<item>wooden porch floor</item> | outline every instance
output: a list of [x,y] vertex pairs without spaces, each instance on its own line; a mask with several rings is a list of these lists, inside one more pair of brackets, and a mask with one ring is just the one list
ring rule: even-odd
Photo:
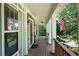
[[41,40],[41,38],[37,40],[38,47],[36,48],[30,48],[28,55],[29,56],[53,56],[53,54],[51,52],[51,44],[50,46],[47,42],[47,39],[46,38],[42,38]]

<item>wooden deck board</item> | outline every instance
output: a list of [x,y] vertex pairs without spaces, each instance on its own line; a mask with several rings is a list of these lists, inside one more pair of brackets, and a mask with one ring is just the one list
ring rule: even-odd
[[53,54],[51,52],[51,45],[48,45],[47,40],[48,39],[45,38],[37,40],[38,47],[36,48],[30,48],[28,55],[29,56],[53,56]]

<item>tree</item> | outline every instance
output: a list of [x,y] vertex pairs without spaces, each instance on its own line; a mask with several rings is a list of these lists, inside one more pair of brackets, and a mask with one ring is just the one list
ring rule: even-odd
[[[78,19],[77,15],[77,11],[76,4],[74,3],[75,4],[71,3],[69,4],[65,7],[61,13],[58,13],[60,14],[56,17],[59,19],[64,18],[65,20],[64,19],[65,27],[65,28],[63,33],[59,32],[59,26],[58,28],[59,25],[57,21],[57,35],[60,35],[64,36],[64,33],[67,37],[68,38],[69,38],[73,40],[77,40],[78,38],[78,24],[77,21],[78,21],[77,17]],[[71,37],[72,35],[72,39]],[[62,34],[60,34],[60,33],[61,33]]]
[[42,36],[46,36],[46,27],[43,25],[39,25],[39,35]]

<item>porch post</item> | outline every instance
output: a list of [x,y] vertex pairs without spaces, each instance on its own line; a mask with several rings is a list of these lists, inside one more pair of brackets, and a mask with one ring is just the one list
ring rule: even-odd
[[51,32],[52,44],[52,53],[55,53],[55,43],[54,39],[56,39],[56,19],[55,15],[53,15],[51,21]]
[[39,37],[39,25],[37,23],[36,28],[36,33],[37,31],[36,39],[40,38]]
[[51,31],[52,24],[51,26],[52,22],[51,24],[51,17],[48,23],[48,35],[49,33],[48,38],[48,43],[51,44],[52,42],[51,43],[52,37],[52,29]]

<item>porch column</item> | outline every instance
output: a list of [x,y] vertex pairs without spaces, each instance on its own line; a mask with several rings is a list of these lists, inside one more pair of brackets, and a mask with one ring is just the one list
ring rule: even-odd
[[37,31],[36,35],[36,39],[40,38],[39,37],[39,26],[40,25],[36,24],[36,33]]
[[55,53],[55,43],[54,39],[56,39],[56,17],[57,16],[53,15],[51,21],[51,31],[52,43],[52,53]]
[[52,34],[51,29],[51,25],[52,27],[51,22],[51,17],[50,19],[47,26],[49,27],[47,27],[48,31],[48,43],[51,44],[52,42],[51,43],[52,38],[51,35],[52,37],[51,32]]

